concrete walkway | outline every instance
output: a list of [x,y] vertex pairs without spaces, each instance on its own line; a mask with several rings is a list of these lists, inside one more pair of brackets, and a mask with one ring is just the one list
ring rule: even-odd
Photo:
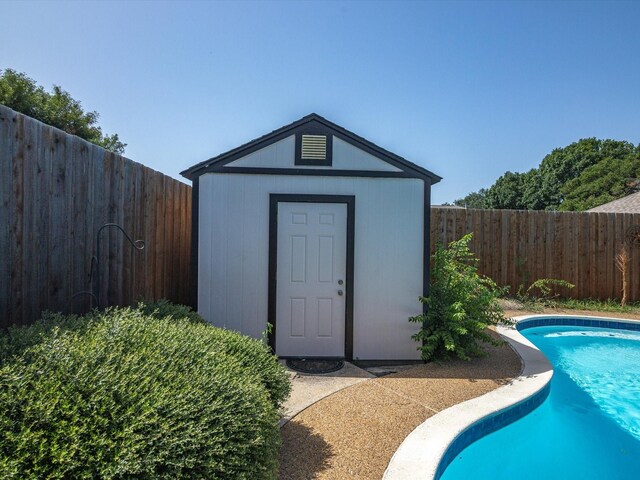
[[[285,423],[311,405],[328,396],[336,392],[345,388],[375,377],[374,375],[346,361],[344,367],[338,371],[325,374],[316,374],[312,375],[300,373],[287,368],[292,384],[292,391],[290,396],[284,405],[284,412],[280,423],[281,428]],[[281,361],[281,362],[286,368],[285,361]]]

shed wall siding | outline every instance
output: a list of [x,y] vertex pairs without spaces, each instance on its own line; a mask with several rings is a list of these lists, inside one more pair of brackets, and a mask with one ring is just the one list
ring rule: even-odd
[[378,171],[400,172],[400,169],[334,136],[333,141],[333,166],[313,166],[295,165],[295,135],[290,136],[227,164],[227,167],[275,168],[324,169]]
[[268,261],[269,193],[355,195],[354,350],[354,359],[418,359],[417,343],[409,338],[417,330],[417,326],[409,323],[408,317],[422,312],[418,298],[422,293],[423,267],[423,183],[420,179],[331,177],[220,174],[211,173],[200,176],[198,309],[204,318],[216,325],[238,330],[255,337],[260,337],[268,319]]
[[294,168],[295,142],[295,136],[292,135],[253,152],[243,157],[233,161],[225,165],[227,167],[241,167],[264,168]]
[[377,171],[381,171],[400,172],[400,169],[368,153],[357,147],[334,136],[333,141],[333,169]]

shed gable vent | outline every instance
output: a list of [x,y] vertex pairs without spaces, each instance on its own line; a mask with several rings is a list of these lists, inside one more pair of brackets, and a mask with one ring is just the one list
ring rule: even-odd
[[302,135],[301,148],[301,159],[306,160],[326,160],[327,144],[327,137],[324,135]]
[[295,138],[296,145],[295,150],[295,165],[308,166],[332,166],[333,135],[324,129],[318,128],[309,128],[301,132],[297,132]]

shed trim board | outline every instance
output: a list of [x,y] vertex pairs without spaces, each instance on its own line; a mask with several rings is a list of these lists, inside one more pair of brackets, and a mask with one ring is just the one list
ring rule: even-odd
[[[423,261],[423,297],[427,297],[429,295],[430,283],[430,238],[431,226],[430,222],[431,184],[428,180],[424,180],[424,192],[423,235],[424,242]],[[423,303],[423,313],[427,314],[427,304]],[[422,325],[426,326],[426,322]]]
[[354,243],[355,221],[355,195],[323,195],[301,194],[270,194],[269,217],[269,292],[268,321],[272,327],[268,336],[268,342],[273,351],[276,352],[276,340],[277,318],[276,312],[277,300],[277,252],[278,246],[277,242],[278,236],[278,206],[279,202],[303,203],[343,203],[347,205],[346,279],[345,320],[345,359],[353,360],[353,309],[354,275]]
[[198,299],[198,266],[199,252],[198,253],[199,244],[198,240],[199,232],[199,177],[195,177],[192,182],[192,203],[191,208],[192,212],[191,247],[191,306],[195,312],[197,311]]
[[312,169],[280,168],[241,167],[219,167],[213,166],[208,169],[206,173],[243,174],[289,175],[316,176],[320,176],[361,177],[386,178],[417,178],[416,176],[403,171],[396,172],[390,171],[338,170]]

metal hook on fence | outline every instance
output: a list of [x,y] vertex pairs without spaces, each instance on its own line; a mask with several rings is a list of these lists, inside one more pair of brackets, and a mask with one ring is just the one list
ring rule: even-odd
[[95,258],[96,282],[96,286],[95,293],[91,295],[96,299],[97,308],[100,308],[100,252],[101,254],[100,244],[101,234],[103,230],[110,227],[114,227],[121,231],[130,244],[137,250],[143,250],[145,247],[145,242],[139,239],[134,241],[120,225],[113,223],[108,223],[101,226],[96,235],[96,256],[92,258],[90,277],[90,282],[93,272],[94,260]]

